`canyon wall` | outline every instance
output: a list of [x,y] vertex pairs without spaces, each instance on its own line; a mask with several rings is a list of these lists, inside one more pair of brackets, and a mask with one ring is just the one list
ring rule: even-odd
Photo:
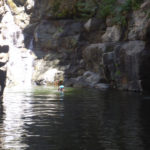
[[[21,62],[25,62],[30,55],[33,55],[34,62],[30,63],[28,68],[33,67],[32,71],[28,72],[22,71],[17,74],[32,74],[32,83],[35,83],[39,85],[45,84],[49,85],[54,84],[59,80],[63,80],[66,86],[81,87],[89,87],[101,89],[113,88],[134,91],[150,90],[150,50],[149,46],[150,40],[149,41],[150,33],[150,15],[149,10],[150,2],[147,0],[138,3],[138,8],[132,1],[132,8],[127,1],[117,1],[117,6],[115,10],[115,15],[106,13],[104,15],[105,9],[101,8],[102,12],[98,13],[98,9],[97,4],[90,0],[88,5],[85,7],[89,10],[85,10],[82,3],[73,8],[75,1],[69,2],[66,0],[62,3],[56,3],[56,1],[44,0],[42,1],[38,0],[7,0],[4,4],[8,6],[13,18],[13,24],[19,29],[14,33],[19,33],[20,38],[18,37],[11,37],[12,39],[16,39],[17,44],[13,43],[13,49],[9,43],[5,44],[5,45],[14,50],[14,45],[21,54]],[[12,67],[7,67],[8,84],[17,84],[17,79],[20,78],[20,82],[24,83],[26,79],[16,75],[12,78],[11,72],[13,72]],[[1,25],[3,22],[4,18],[8,12],[8,10],[0,11],[1,17]],[[12,56],[9,56],[8,66],[12,65],[12,62],[18,63],[14,61],[10,61]],[[21,66],[19,65],[14,68],[26,68],[22,66],[27,66],[27,62]],[[1,30],[1,35],[5,33],[4,26]],[[84,12],[79,9],[81,5]],[[84,2],[84,4],[88,3],[88,0]],[[3,38],[4,42],[7,39]],[[3,46],[3,41],[0,45]],[[111,5],[109,2],[107,5]]]

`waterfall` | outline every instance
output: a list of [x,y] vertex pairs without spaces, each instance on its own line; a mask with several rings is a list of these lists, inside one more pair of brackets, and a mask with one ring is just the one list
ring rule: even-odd
[[0,41],[0,45],[8,45],[9,47],[9,60],[7,64],[7,86],[16,85],[23,86],[27,87],[31,85],[32,74],[33,64],[34,57],[32,52],[33,46],[33,40],[32,38],[28,49],[24,47],[24,36],[22,30],[19,26],[15,24],[14,18],[8,6],[5,4],[6,9],[7,11],[3,18],[2,19],[1,23],[2,25]]
[[29,44],[29,48],[28,49],[32,51],[33,49],[33,39],[32,37]]
[[33,64],[34,58],[32,50],[33,50],[33,37],[30,41],[29,47],[27,52],[27,56],[25,60],[24,58],[25,70],[25,80],[24,84],[27,86],[30,86],[31,84],[33,69]]

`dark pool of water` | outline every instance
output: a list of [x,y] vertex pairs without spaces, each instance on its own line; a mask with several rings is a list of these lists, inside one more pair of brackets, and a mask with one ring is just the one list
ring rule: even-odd
[[55,88],[41,87],[38,87],[24,91],[10,90],[6,92],[2,104],[0,104],[0,150],[150,150],[150,96],[135,93],[112,91],[97,91],[90,89],[68,89],[63,93],[59,93]]

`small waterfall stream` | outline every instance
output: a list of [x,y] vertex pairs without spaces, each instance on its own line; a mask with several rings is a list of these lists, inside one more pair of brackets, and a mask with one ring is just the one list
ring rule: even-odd
[[33,69],[33,60],[34,62],[33,54],[32,49],[33,51],[33,38],[32,38],[29,45],[28,51],[26,53],[27,57],[24,58],[24,62],[25,68],[24,67],[25,71],[25,74],[24,83],[26,86],[30,86],[31,84]]
[[2,22],[3,26],[1,31],[3,36],[1,39],[0,44],[2,43],[9,46],[9,61],[7,65],[7,86],[13,86],[11,85],[20,86],[30,86],[32,77],[33,63],[34,57],[32,52],[33,46],[33,40],[32,38],[29,47],[30,48],[25,48],[24,43],[24,36],[21,28],[15,24],[15,22],[12,14],[8,6],[6,4],[5,8],[6,6],[7,11],[1,22]]

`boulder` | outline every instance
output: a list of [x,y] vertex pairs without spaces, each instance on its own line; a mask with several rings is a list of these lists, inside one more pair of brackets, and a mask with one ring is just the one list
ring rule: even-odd
[[107,27],[106,31],[102,36],[102,41],[105,42],[116,42],[120,40],[121,36],[121,30],[119,26],[113,25],[115,26],[109,27]]
[[64,82],[66,86],[81,87],[79,88],[84,87],[94,87],[98,82],[99,84],[100,79],[100,75],[99,73],[95,73],[90,71],[86,71],[82,76],[80,76],[68,79],[65,79],[65,82]]
[[[128,38],[130,40],[144,40],[146,37],[146,35],[149,29],[150,24],[150,20],[148,16],[148,13],[145,13],[145,9],[144,11],[140,9],[141,10],[134,11],[131,16],[131,19],[129,21],[129,25],[128,23],[129,27]],[[143,5],[142,7],[144,7]]]
[[87,71],[81,76],[79,76],[75,78],[71,78],[67,80],[65,80],[65,84],[66,86],[81,87],[93,87],[98,83],[100,79],[100,75],[98,73],[90,72],[92,71]]
[[108,90],[110,86],[109,84],[103,83],[99,83],[95,85],[95,89],[96,88],[100,90]]
[[[55,81],[60,80],[64,80],[64,71],[62,71],[57,68],[56,69],[56,65],[59,63],[59,59],[57,62],[55,59],[55,62],[51,61],[40,60],[42,59],[38,60],[37,59],[34,63],[34,70],[32,78],[32,81],[39,84],[53,84]],[[55,67],[52,65],[54,65],[53,63],[55,63]],[[50,63],[48,62],[52,62]]]
[[86,71],[83,75],[83,77],[82,77],[85,82],[91,87],[92,87],[100,81],[100,77],[99,73],[95,73],[90,71]]

